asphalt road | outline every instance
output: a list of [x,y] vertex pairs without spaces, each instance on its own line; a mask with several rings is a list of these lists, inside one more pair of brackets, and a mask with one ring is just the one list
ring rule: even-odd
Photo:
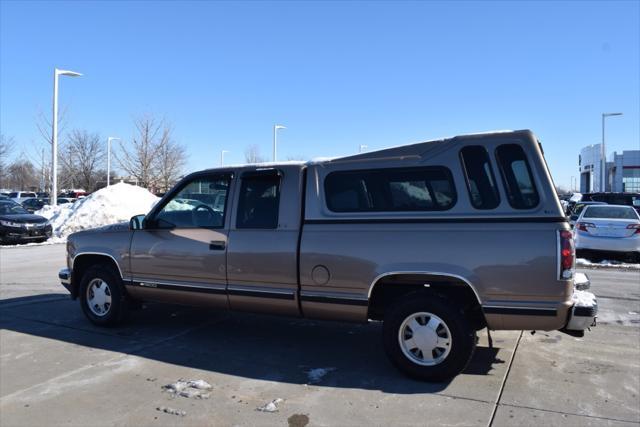
[[[119,329],[99,329],[85,321],[78,303],[70,300],[57,280],[57,271],[64,263],[64,245],[0,248],[0,426],[27,425],[296,425],[488,425],[639,426],[640,414],[640,271],[586,270],[599,303],[599,325],[580,340],[557,332],[493,332],[494,348],[489,348],[484,332],[472,363],[464,373],[447,384],[427,384],[406,379],[391,366],[382,352],[379,324],[360,325],[209,311],[173,306],[151,305],[132,313],[129,323]],[[206,380],[214,387],[206,399],[175,397],[161,388],[181,378]],[[283,399],[276,413],[259,412],[255,409],[277,398]],[[169,408],[185,412],[174,416]]]

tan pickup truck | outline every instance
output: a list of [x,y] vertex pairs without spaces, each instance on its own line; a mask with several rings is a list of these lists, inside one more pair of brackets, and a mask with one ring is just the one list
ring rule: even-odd
[[385,351],[396,366],[411,376],[432,381],[448,379],[464,370],[476,346],[476,331],[486,327],[492,330],[561,330],[578,336],[596,321],[596,299],[588,292],[575,290],[573,238],[558,199],[538,141],[529,130],[454,137],[318,162],[250,165],[206,170],[187,176],[148,213],[131,219],[130,223],[79,232],[69,236],[67,266],[58,276],[92,323],[107,326],[119,323],[131,303],[153,301],[352,322],[382,321]]

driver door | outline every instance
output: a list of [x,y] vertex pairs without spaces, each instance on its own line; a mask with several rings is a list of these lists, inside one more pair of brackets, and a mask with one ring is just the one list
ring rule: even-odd
[[156,207],[144,221],[142,229],[133,232],[130,254],[132,280],[131,295],[146,300],[228,308],[226,288],[226,253],[228,233],[228,203],[232,180],[231,174],[217,174],[206,173],[199,174],[184,182]]

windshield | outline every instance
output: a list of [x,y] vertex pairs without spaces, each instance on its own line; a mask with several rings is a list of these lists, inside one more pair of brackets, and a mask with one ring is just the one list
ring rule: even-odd
[[27,212],[23,207],[18,204],[8,203],[0,203],[0,215],[24,214],[28,214],[28,210]]
[[638,216],[633,208],[625,206],[588,206],[582,218],[595,218],[612,219],[616,219],[639,220]]

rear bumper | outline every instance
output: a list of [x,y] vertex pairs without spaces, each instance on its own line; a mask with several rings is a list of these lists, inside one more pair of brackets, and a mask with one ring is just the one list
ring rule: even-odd
[[622,253],[635,252],[640,251],[640,235],[630,237],[610,238],[606,237],[590,236],[583,233],[577,233],[575,241],[576,249],[581,250],[596,250]]
[[598,312],[597,301],[595,295],[586,291],[575,290],[572,299],[574,303],[569,312],[566,326],[560,330],[569,334],[569,335],[581,337],[584,336],[584,331],[587,329],[596,325],[597,313]]

